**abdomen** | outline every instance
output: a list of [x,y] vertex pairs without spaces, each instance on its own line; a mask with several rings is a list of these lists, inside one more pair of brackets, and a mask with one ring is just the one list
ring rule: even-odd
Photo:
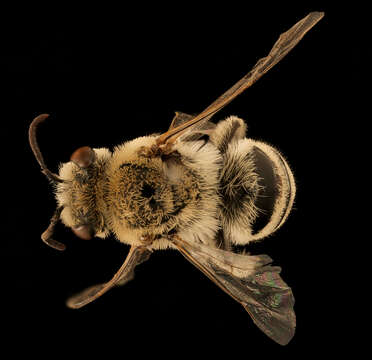
[[223,232],[225,240],[230,243],[243,245],[253,240],[259,240],[273,233],[282,226],[291,211],[295,196],[296,189],[294,177],[290,168],[283,156],[273,147],[265,143],[244,138],[230,144],[225,154],[223,167],[220,179],[220,191],[223,204],[220,212]]

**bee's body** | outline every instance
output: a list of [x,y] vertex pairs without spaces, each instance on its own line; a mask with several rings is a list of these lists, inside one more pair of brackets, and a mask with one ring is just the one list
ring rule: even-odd
[[[60,171],[60,177],[71,182],[57,184],[57,198],[59,205],[64,207],[61,217],[66,226],[75,227],[87,223],[93,225],[96,236],[105,237],[111,232],[122,242],[132,245],[140,245],[142,239],[153,238],[152,249],[162,249],[174,246],[167,238],[168,233],[175,232],[189,241],[227,248],[232,244],[246,244],[250,241],[259,239],[273,232],[281,224],[277,221],[283,213],[288,214],[294,198],[294,182],[282,184],[277,173],[287,171],[290,179],[294,179],[288,166],[278,166],[281,157],[274,149],[263,143],[245,138],[246,126],[240,118],[230,117],[209,130],[209,140],[182,141],[175,145],[173,154],[165,157],[148,157],[140,152],[145,147],[150,147],[156,142],[157,136],[146,136],[125,143],[117,147],[112,154],[108,149],[95,149],[96,160],[90,171],[96,175],[89,177],[85,175],[76,176],[80,170],[78,166],[70,162],[63,165]],[[254,233],[253,226],[261,217],[267,220],[263,227]],[[217,233],[222,230],[223,240],[217,240]],[[265,160],[266,175],[262,173],[262,164]],[[264,201],[267,196],[270,204]]]
[[242,119],[232,116],[214,125],[210,120],[221,109],[256,81],[284,57],[323,16],[322,12],[312,12],[280,36],[268,55],[258,61],[252,70],[203,111],[195,116],[177,112],[168,131],[162,134],[140,137],[116,147],[113,152],[107,149],[93,149],[87,146],[78,149],[71,155],[71,161],[61,165],[58,176],[47,168],[36,140],[36,127],[49,116],[41,114],[30,124],[29,135],[30,145],[43,172],[55,186],[58,206],[47,229],[41,236],[42,240],[55,249],[64,250],[66,245],[53,239],[53,228],[60,218],[79,237],[87,240],[95,236],[106,238],[111,232],[121,242],[131,245],[127,258],[112,279],[106,283],[93,286],[70,298],[66,304],[72,308],[79,308],[91,302],[116,285],[123,285],[133,278],[135,266],[147,260],[153,250],[172,248],[176,249],[222,289],[243,305],[259,328],[280,344],[287,344],[294,335],[296,321],[293,308],[294,298],[291,290],[279,275],[281,268],[269,265],[272,260],[266,255],[255,256],[238,253],[232,245],[244,245],[272,234],[286,221],[293,204],[296,190],[294,178],[288,164],[277,150],[265,143],[246,138],[246,126]]

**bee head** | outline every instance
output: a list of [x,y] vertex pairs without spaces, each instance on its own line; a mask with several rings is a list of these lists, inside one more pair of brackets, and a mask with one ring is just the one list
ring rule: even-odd
[[78,148],[71,156],[70,162],[64,163],[60,168],[59,175],[64,181],[61,183],[56,184],[56,197],[59,207],[63,208],[61,215],[62,222],[71,229],[81,239],[88,240],[95,236],[99,236],[104,237],[107,233],[104,212],[104,191],[106,177],[105,172],[107,162],[111,157],[111,152],[107,149],[93,149],[87,146]]
[[43,114],[35,118],[31,124],[29,130],[29,140],[31,148],[43,172],[54,186],[56,190],[56,195],[58,206],[51,220],[48,228],[41,236],[42,240],[50,246],[61,251],[65,249],[65,245],[57,241],[52,238],[55,225],[61,219],[64,224],[71,228],[76,235],[81,238],[86,240],[91,239],[94,235],[101,236],[105,236],[107,232],[105,228],[104,209],[99,208],[103,201],[102,197],[104,192],[104,173],[107,162],[111,156],[111,152],[106,149],[92,149],[86,146],[78,149],[71,155],[71,161],[62,165],[58,174],[53,173],[47,168],[37,142],[36,137],[36,131],[39,124],[45,120],[49,115]]

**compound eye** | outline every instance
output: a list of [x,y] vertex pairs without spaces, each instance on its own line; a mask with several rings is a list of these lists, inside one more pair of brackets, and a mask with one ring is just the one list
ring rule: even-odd
[[78,148],[71,156],[70,159],[74,163],[81,168],[86,168],[88,167],[94,162],[95,158],[95,152],[88,146]]
[[72,230],[76,236],[77,236],[81,239],[86,240],[90,240],[93,238],[93,234],[92,227],[89,225],[80,225],[76,227],[72,227]]

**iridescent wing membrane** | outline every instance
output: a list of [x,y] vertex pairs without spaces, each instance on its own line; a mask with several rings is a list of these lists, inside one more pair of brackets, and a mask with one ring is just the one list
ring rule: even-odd
[[252,256],[237,254],[199,244],[190,244],[175,236],[174,243],[180,252],[219,287],[242,305],[250,315],[257,326],[273,340],[282,345],[286,345],[292,338],[295,332],[296,320],[293,308],[294,304],[294,298],[291,290],[285,282],[280,277],[280,267],[270,266],[271,258],[266,255]]

